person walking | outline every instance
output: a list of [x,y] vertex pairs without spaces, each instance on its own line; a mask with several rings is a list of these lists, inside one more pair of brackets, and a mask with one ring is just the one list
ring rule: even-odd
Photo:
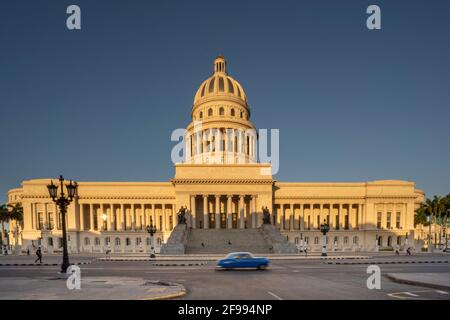
[[409,256],[411,256],[411,247],[408,247],[406,251]]
[[41,265],[42,263],[42,254],[41,249],[39,246],[38,249],[36,251],[37,258],[34,263],[37,263],[38,260]]
[[398,256],[400,254],[399,250],[399,246],[397,244],[395,247],[395,252]]

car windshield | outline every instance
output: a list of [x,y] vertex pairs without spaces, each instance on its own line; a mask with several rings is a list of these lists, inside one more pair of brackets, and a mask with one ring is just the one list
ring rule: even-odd
[[253,258],[252,254],[250,253],[231,253],[226,256],[226,259],[240,259]]

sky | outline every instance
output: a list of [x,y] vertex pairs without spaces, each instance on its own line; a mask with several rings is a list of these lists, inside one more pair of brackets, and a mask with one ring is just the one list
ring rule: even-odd
[[[170,153],[175,143],[170,140],[172,130],[188,126],[194,94],[202,82],[212,74],[214,58],[221,53],[227,60],[229,74],[240,82],[247,94],[252,112],[252,120],[257,128],[280,129],[280,169],[275,179],[279,181],[326,182],[368,181],[382,179],[413,180],[428,196],[450,194],[450,36],[450,1],[289,0],[271,1],[252,0],[128,1],[109,0],[33,1],[1,1],[0,8],[0,141],[0,200],[6,200],[7,191],[27,179],[56,177],[60,174],[79,181],[167,181],[175,175]],[[71,3],[81,7],[81,30],[68,30],[66,9]],[[381,9],[381,30],[367,30],[367,6],[377,4]]]

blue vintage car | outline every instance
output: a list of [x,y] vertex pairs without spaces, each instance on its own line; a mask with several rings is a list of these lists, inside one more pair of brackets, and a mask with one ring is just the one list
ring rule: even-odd
[[245,268],[256,268],[260,270],[263,270],[267,268],[270,262],[269,258],[261,257],[254,257],[251,253],[247,252],[235,252],[227,255],[224,259],[218,260],[217,267],[219,269],[223,269],[228,270],[226,269]]

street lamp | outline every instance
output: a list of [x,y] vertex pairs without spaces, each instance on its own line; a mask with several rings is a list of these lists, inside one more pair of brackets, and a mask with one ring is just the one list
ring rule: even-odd
[[450,209],[448,209],[447,212],[444,223],[444,235],[445,243],[445,247],[444,251],[447,252],[448,250],[448,241],[447,232],[448,222],[448,218],[450,215]]
[[321,231],[323,235],[322,246],[322,252],[321,256],[325,257],[326,255],[327,257],[327,247],[326,249],[327,243],[327,233],[329,232],[330,228],[328,223],[324,219],[324,223],[320,225],[320,231]]
[[150,258],[155,258],[154,240],[154,235],[156,232],[156,226],[153,225],[152,218],[150,218],[150,225],[147,226],[146,229],[150,236]]
[[65,273],[70,264],[67,246],[67,241],[66,218],[67,208],[77,194],[77,183],[70,180],[70,184],[66,184],[67,196],[64,192],[64,179],[61,174],[59,179],[60,185],[60,193],[58,197],[58,185],[53,184],[53,180],[47,187],[52,201],[56,203],[59,208],[61,214],[62,226],[62,233],[63,255],[63,261],[61,267],[61,273]]

